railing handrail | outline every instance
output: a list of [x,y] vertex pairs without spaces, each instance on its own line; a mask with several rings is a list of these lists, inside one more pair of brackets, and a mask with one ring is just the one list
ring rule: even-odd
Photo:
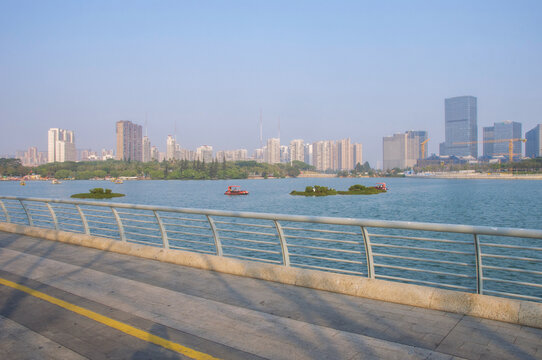
[[247,212],[190,208],[170,207],[154,205],[144,205],[125,203],[99,202],[89,201],[80,201],[9,196],[0,196],[0,199],[23,201],[31,201],[49,203],[54,203],[95,206],[101,207],[156,211],[171,212],[214,216],[246,218],[276,221],[307,222],[321,224],[386,228],[440,232],[446,232],[468,234],[529,238],[542,238],[542,230],[533,229],[464,225],[454,224],[385,220],[333,217],[309,216],[269,213]]

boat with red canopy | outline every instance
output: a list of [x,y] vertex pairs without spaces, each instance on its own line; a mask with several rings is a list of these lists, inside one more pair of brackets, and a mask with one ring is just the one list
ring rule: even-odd
[[226,192],[223,194],[228,195],[246,195],[250,194],[245,190],[241,190],[241,187],[237,185],[231,185],[233,186],[228,186],[228,188]]

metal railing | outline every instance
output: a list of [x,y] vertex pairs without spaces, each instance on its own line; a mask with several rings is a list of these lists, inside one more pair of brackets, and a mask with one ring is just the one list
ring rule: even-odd
[[121,241],[203,253],[295,267],[300,267],[477,293],[537,301],[542,302],[542,230],[394,221],[323,217],[179,208],[156,206],[0,196],[0,221],[106,237]]

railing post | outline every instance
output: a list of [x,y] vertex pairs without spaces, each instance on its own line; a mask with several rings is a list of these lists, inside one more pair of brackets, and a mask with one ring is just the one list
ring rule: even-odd
[[84,230],[84,232],[86,235],[90,235],[90,230],[85,216],[82,210],[79,205],[75,205],[78,212],[81,218]]
[[277,220],[274,220],[274,222],[279,238],[281,246],[283,261],[284,266],[290,266],[290,261],[289,254],[286,241],[283,230],[281,226]]
[[163,243],[163,245],[165,249],[169,249],[169,243],[167,235],[167,232],[163,223],[157,211],[153,210],[153,212],[154,214],[160,229]]
[[362,226],[361,229],[363,237],[366,256],[367,268],[367,277],[371,279],[375,279],[374,264],[372,250],[371,242],[370,241],[370,237],[365,227]]
[[59,230],[59,226],[57,218],[53,208],[52,207],[49,203],[46,203],[47,206],[51,214],[52,219],[53,219],[55,230]]
[[26,206],[23,202],[24,201],[20,200],[19,201],[25,212],[26,213],[29,224],[29,226],[33,226],[33,221],[31,216]]
[[223,252],[221,243],[217,229],[213,219],[208,215],[206,215],[208,221],[210,225],[211,229],[213,233],[216,251],[216,255],[219,256],[223,256]]
[[477,234],[474,234],[474,243],[476,259],[476,269],[477,289],[477,293],[479,294],[483,294],[483,278],[482,257],[480,243],[479,238]]
[[122,221],[117,211],[114,207],[111,207],[111,209],[115,217],[117,224],[120,238],[122,242],[126,242],[127,241],[125,235],[124,229],[122,223]]
[[9,214],[6,207],[5,207],[4,203],[0,200],[0,206],[2,209],[5,215],[6,221],[8,223],[10,223],[11,222]]

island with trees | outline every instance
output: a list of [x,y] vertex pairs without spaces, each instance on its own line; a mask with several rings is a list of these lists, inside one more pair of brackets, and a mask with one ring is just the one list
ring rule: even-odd
[[338,191],[332,188],[327,188],[329,187],[314,185],[316,186],[307,186],[304,191],[295,191],[290,192],[290,195],[311,196],[318,196],[341,195],[371,195],[388,192],[385,188],[377,187],[379,186],[372,187],[368,187],[358,184],[349,187],[348,191]]
[[88,193],[83,193],[75,194],[71,195],[72,198],[93,199],[107,199],[117,197],[122,197],[126,195],[118,193],[113,193],[111,189],[95,188],[92,189],[90,189]]

